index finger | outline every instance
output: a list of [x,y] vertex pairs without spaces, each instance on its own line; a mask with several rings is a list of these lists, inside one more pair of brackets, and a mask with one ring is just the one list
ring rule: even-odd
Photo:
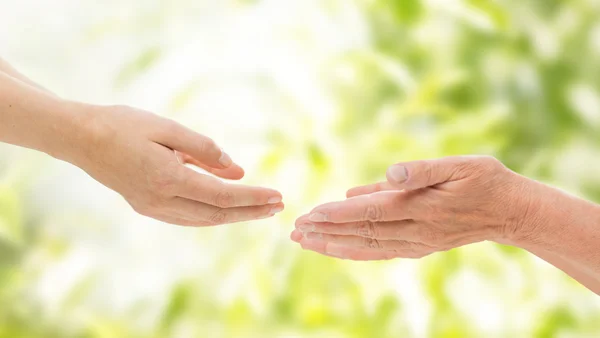
[[216,143],[213,139],[198,133],[174,121],[168,120],[162,120],[158,127],[156,135],[154,135],[154,141],[171,149],[185,153],[206,165],[218,169],[222,169],[230,167],[233,163],[232,159]]
[[355,197],[361,195],[365,195],[383,191],[398,190],[397,188],[393,187],[390,183],[386,181],[387,182],[380,182],[368,185],[360,186],[348,190],[346,194],[348,198]]
[[234,163],[229,167],[224,169],[216,169],[206,165],[193,157],[181,152],[175,151],[176,155],[182,164],[189,164],[195,166],[204,170],[219,177],[226,179],[234,180],[238,180],[244,177],[245,173],[243,169],[238,164]]
[[298,238],[298,233],[291,233],[292,240],[299,243],[303,249],[313,251],[317,253],[335,258],[359,261],[370,261],[389,260],[398,258],[398,255],[392,251],[385,251],[343,246],[318,240],[309,240]]
[[177,196],[224,208],[255,206],[280,203],[282,200],[282,195],[278,191],[267,188],[225,183],[214,177],[201,174],[189,168],[185,168],[185,177],[178,188]]
[[349,198],[343,201],[329,203],[319,206],[312,210],[309,216],[309,220],[315,222],[344,223],[363,221],[379,222],[405,220],[414,218],[415,210],[415,204],[410,196],[401,191],[386,191]]

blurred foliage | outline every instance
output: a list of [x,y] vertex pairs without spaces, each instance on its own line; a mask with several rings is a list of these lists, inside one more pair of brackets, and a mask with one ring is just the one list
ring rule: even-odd
[[[261,162],[264,177],[273,175],[284,165],[289,154],[301,154],[309,170],[311,203],[330,179],[358,185],[381,179],[388,165],[396,161],[475,153],[495,155],[511,168],[526,175],[565,186],[600,203],[600,178],[590,178],[578,169],[568,181],[564,176],[564,158],[588,159],[590,155],[579,155],[582,142],[589,153],[600,157],[600,111],[590,111],[590,102],[600,101],[600,9],[595,0],[552,1],[482,0],[446,1],[396,0],[321,1],[328,12],[344,6],[356,6],[365,22],[369,43],[337,55],[322,67],[322,80],[333,94],[336,116],[330,130],[340,153],[332,154],[326,142],[305,131],[300,138],[281,130],[272,130],[266,138],[271,147]],[[271,261],[255,261],[243,281],[257,293],[259,305],[250,297],[239,296],[224,302],[212,291],[221,287],[217,279],[198,276],[181,280],[172,288],[163,305],[141,303],[116,315],[85,308],[89,289],[95,286],[93,276],[77,284],[65,299],[61,311],[50,311],[30,293],[41,262],[36,260],[41,251],[60,250],[61,244],[46,238],[26,198],[24,186],[0,178],[0,337],[369,337],[553,337],[564,334],[592,336],[600,331],[600,307],[589,300],[594,296],[561,274],[544,271],[528,254],[514,248],[484,244],[435,255],[418,262],[416,275],[421,291],[420,308],[412,308],[403,302],[413,291],[383,289],[373,297],[377,280],[362,281],[370,275],[385,276],[399,270],[393,263],[350,264],[308,254],[278,255],[275,248]],[[126,88],[165,57],[163,49],[153,44],[125,61],[114,82],[117,88]],[[236,257],[253,249],[228,251],[215,274],[224,277],[240,265]],[[147,19],[167,16],[176,5],[165,2],[156,13],[144,13],[138,26],[159,25],[165,21]],[[202,85],[193,83],[174,95],[173,107],[181,110]],[[499,323],[488,327],[479,318],[487,311],[503,313]],[[239,11],[250,10],[262,1],[234,1]],[[418,332],[413,324],[415,315],[424,318],[425,328]],[[137,326],[146,315],[154,318],[149,325]],[[100,26],[110,32],[119,33],[118,25]],[[124,29],[138,30],[135,22],[126,24]],[[93,36],[102,36],[104,30],[92,29]],[[480,284],[461,284],[474,278]],[[186,7],[190,2],[181,0],[174,2]],[[158,316],[147,314],[158,307]],[[467,301],[476,305],[465,310]],[[335,164],[334,155],[344,166]]]

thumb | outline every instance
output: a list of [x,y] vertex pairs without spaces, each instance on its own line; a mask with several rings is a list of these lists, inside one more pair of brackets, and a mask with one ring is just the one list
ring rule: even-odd
[[234,163],[227,153],[224,152],[212,139],[187,128],[171,120],[164,132],[158,134],[155,141],[174,150],[187,154],[201,163],[211,168],[220,169],[230,168]]
[[425,160],[401,163],[396,164],[389,167],[386,174],[389,184],[395,188],[407,190],[414,190],[432,186],[464,178],[464,171],[462,169],[467,161],[466,157],[457,156],[431,160]]

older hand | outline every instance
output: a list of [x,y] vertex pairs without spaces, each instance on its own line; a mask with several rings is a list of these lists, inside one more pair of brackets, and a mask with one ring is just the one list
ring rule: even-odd
[[303,248],[338,258],[357,260],[377,260],[399,258],[419,258],[438,251],[444,251],[464,245],[487,240],[501,240],[523,231],[523,224],[528,212],[530,195],[528,180],[514,173],[493,158],[464,156],[398,164],[390,167],[387,173],[388,182],[350,189],[347,200],[321,205],[297,220],[292,239],[301,244]]
[[72,143],[80,146],[71,148],[62,158],[80,167],[101,183],[121,194],[138,213],[170,223],[188,226],[208,226],[270,217],[284,209],[281,193],[271,189],[230,184],[208,175],[201,174],[183,165],[185,161],[200,167],[217,176],[229,179],[241,179],[245,172],[208,137],[196,133],[174,122],[140,110],[124,106],[102,107],[76,104],[74,108],[82,115],[88,116],[83,129]]

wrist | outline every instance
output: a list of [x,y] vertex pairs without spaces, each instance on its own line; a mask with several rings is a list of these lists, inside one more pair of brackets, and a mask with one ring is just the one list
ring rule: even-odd
[[552,205],[551,201],[554,190],[540,183],[522,176],[516,173],[512,173],[515,179],[512,183],[513,188],[510,200],[506,205],[508,210],[507,215],[504,221],[504,229],[498,238],[493,240],[499,243],[520,246],[522,244],[536,241],[540,234],[546,231],[549,224],[548,204]]
[[594,204],[560,190],[535,181],[523,178],[529,182],[527,190],[519,202],[522,206],[520,220],[515,227],[515,231],[507,233],[504,239],[504,244],[509,244],[525,249],[535,247],[547,250],[554,250],[566,245],[577,246],[577,243],[568,243],[573,236],[579,236],[574,233],[581,230],[582,225],[587,227],[596,224],[600,224],[600,207]]
[[49,129],[51,133],[49,139],[54,140],[53,142],[48,142],[46,148],[41,150],[53,157],[76,165],[80,162],[82,158],[88,156],[91,150],[90,147],[94,142],[98,133],[93,126],[95,117],[100,112],[100,107],[88,104],[72,101],[58,99],[57,115],[56,122],[51,125]]
[[596,250],[600,236],[600,206],[559,190],[536,182],[535,187],[538,193],[535,198],[539,200],[538,205],[533,207],[522,229],[511,236],[507,238],[507,242],[501,243],[515,246],[533,252],[542,250],[582,264],[596,270],[600,268],[600,256]]

